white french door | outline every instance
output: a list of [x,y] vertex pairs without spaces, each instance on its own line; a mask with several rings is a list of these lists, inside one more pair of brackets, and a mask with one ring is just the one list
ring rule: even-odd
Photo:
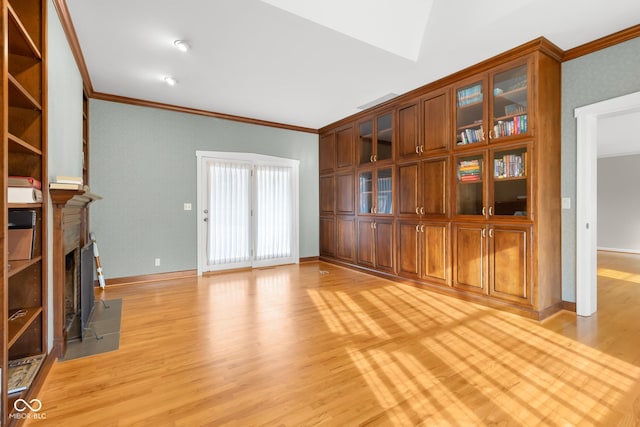
[[257,267],[298,262],[298,161],[254,154],[198,152],[198,273],[246,267]]

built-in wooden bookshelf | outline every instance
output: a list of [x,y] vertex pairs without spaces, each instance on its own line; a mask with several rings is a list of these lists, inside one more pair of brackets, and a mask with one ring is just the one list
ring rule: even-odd
[[[19,417],[12,404],[19,398],[28,399],[33,395],[34,389],[42,380],[42,368],[40,364],[47,352],[47,253],[46,237],[47,229],[47,152],[46,129],[47,112],[46,81],[46,0],[8,0],[2,2],[3,12],[3,39],[8,43],[0,59],[4,65],[2,78],[8,90],[1,97],[2,155],[4,159],[0,181],[4,189],[2,238],[0,296],[2,303],[0,311],[3,334],[0,344],[2,377],[1,403],[2,407],[2,425],[13,424]],[[32,253],[24,259],[11,259],[11,254],[5,259],[11,246],[9,228],[9,213],[13,210],[26,210],[34,213]],[[43,201],[35,203],[15,203],[6,197],[9,176],[31,177],[41,184]],[[13,379],[9,371],[10,362],[19,360],[36,355],[36,376],[24,389],[11,394],[9,388]]]
[[[560,238],[557,232],[560,226],[560,72],[561,50],[544,39],[540,38],[383,104],[320,129],[321,189],[320,258],[450,294],[541,319],[561,308]],[[338,170],[334,145],[339,129],[356,129],[355,149],[358,162],[352,168]],[[354,199],[357,209],[335,209],[334,201]]]

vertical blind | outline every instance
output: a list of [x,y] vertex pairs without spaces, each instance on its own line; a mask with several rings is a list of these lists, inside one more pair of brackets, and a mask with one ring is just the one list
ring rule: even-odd
[[[258,165],[254,166],[250,163],[221,160],[213,160],[208,163],[208,224],[207,255],[209,265],[238,264],[249,264],[254,260],[258,261],[292,257],[293,216],[292,173],[291,167],[271,165]],[[256,254],[252,257],[252,242]],[[252,170],[256,171],[252,181]]]
[[255,243],[257,260],[291,257],[291,238],[292,208],[291,185],[291,168],[287,167],[259,165],[256,168],[256,180],[255,184],[256,198],[255,212],[256,216],[256,224]]
[[250,214],[251,198],[250,191],[251,163],[236,163],[221,161],[211,161],[208,166],[209,170],[208,191],[209,197],[208,212],[208,221],[209,233],[207,245],[208,261],[210,265],[223,264],[245,263],[251,261],[251,218]]

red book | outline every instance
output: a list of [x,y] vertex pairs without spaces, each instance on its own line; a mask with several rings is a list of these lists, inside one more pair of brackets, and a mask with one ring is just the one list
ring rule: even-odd
[[10,187],[31,187],[37,189],[41,189],[41,182],[33,177],[19,176],[9,176],[7,185]]

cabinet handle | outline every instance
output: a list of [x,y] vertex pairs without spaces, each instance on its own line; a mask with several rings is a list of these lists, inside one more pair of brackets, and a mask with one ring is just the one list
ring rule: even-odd
[[415,150],[416,154],[419,154],[420,152],[420,147],[418,146],[416,146]]
[[416,232],[419,233],[420,231],[420,225],[416,225],[415,228],[416,228]]
[[370,158],[370,162],[373,163],[374,162],[373,158],[374,159],[373,155],[371,155]]
[[377,223],[375,222],[373,222],[373,228],[376,229],[377,229]]
[[424,233],[425,227],[425,225],[421,225],[421,232]]
[[374,207],[373,209],[373,213],[376,214],[377,214],[377,208]]
[[486,236],[486,229],[483,228],[482,231],[482,238],[485,238]]
[[424,207],[421,207],[420,210],[420,214],[424,215],[425,214],[425,210]]
[[377,154],[376,154],[374,155],[373,156],[373,162],[377,162]]
[[493,216],[493,207],[491,207],[493,206],[489,207],[489,216]]
[[420,145],[420,153],[424,153],[424,145]]
[[415,210],[416,214],[419,214],[420,212],[420,208],[418,207],[417,206]]
[[371,209],[370,207],[370,213],[373,214],[374,212],[373,206]]
[[489,138],[490,140],[494,139],[493,130],[490,130],[489,133]]
[[489,234],[489,235],[492,239],[494,236],[494,229],[490,229]]
[[486,209],[484,206],[482,209],[482,215],[485,216],[486,216]]
[[370,224],[370,228],[373,229],[374,228],[374,224],[372,221]]

